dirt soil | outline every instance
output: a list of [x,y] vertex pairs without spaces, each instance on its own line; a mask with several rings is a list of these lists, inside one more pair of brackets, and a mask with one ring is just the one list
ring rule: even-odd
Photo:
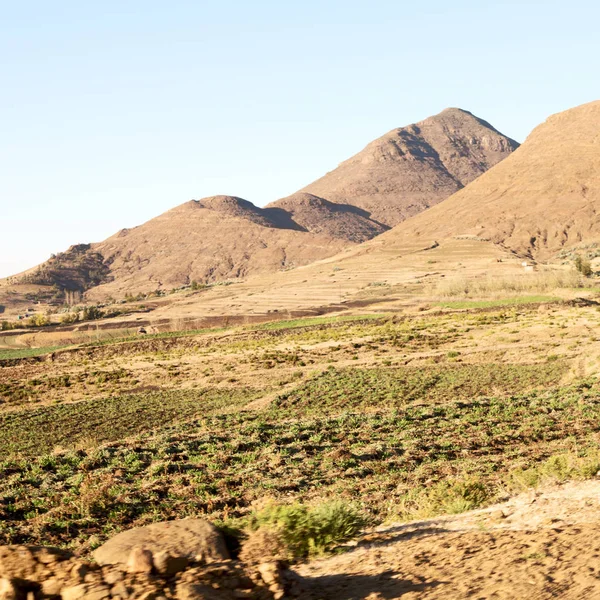
[[483,599],[538,600],[558,598],[575,600],[600,598],[600,480],[572,483],[523,494],[503,504],[465,514],[382,528],[365,537],[349,552],[307,564],[299,570],[322,592],[320,597],[340,600],[371,599],[435,600]]

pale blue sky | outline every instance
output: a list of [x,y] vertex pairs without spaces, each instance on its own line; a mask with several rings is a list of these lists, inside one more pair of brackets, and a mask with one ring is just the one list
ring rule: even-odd
[[261,205],[289,194],[317,178],[388,130],[425,118],[451,105],[468,109],[519,141],[550,114],[600,97],[598,79],[600,5],[592,1],[401,1],[397,0],[209,1],[104,0],[100,2],[30,0],[21,2],[0,0],[0,277],[28,268],[75,243],[101,240],[121,228],[134,226],[186,200],[220,193],[238,195]]

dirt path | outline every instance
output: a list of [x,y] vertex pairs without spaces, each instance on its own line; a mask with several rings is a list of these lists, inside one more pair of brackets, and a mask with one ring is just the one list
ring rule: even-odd
[[302,575],[311,579],[318,592],[317,598],[342,600],[375,599],[432,600],[486,599],[537,600],[560,598],[571,600],[600,599],[600,481],[594,480],[550,488],[541,493],[529,492],[501,505],[463,515],[383,528],[368,535],[351,551],[331,558],[314,561],[300,568]]

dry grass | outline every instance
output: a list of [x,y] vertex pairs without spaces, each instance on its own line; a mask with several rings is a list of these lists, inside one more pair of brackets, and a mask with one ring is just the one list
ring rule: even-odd
[[458,277],[441,281],[435,289],[435,295],[445,298],[456,297],[464,298],[469,297],[504,297],[508,294],[533,293],[547,293],[555,290],[581,288],[586,286],[586,278],[574,270],[543,270],[538,272],[500,277],[494,276],[489,276],[482,278],[476,278]]

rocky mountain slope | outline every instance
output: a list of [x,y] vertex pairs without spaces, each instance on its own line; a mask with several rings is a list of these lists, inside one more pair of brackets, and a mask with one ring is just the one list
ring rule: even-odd
[[534,130],[523,145],[512,155],[443,203],[399,226],[379,239],[384,245],[404,240],[437,241],[454,236],[470,235],[502,245],[522,255],[544,260],[564,248],[592,243],[600,238],[600,100],[552,116]]
[[373,142],[362,152],[304,190],[261,208],[236,196],[217,196],[183,204],[135,228],[122,231],[100,243],[77,245],[24,274],[21,282],[79,292],[95,289],[94,297],[120,296],[159,289],[168,290],[195,282],[210,283],[289,269],[332,256],[344,249],[376,237],[401,220],[439,202],[510,154],[518,145],[472,114],[458,109],[447,109],[440,114],[414,125],[396,130]]
[[336,253],[347,246],[347,240],[324,233],[311,233],[293,221],[287,213],[261,209],[240,198],[225,196],[219,196],[197,201],[191,201],[173,209],[139,227],[122,231],[103,242],[93,245],[93,250],[101,254],[110,268],[110,280],[102,286],[104,293],[115,295],[127,292],[174,288],[194,281],[205,283],[237,278],[259,273],[272,272],[305,264]]
[[364,210],[374,220],[392,226],[440,202],[459,190],[512,153],[520,144],[500,133],[488,123],[461,109],[449,108],[437,115],[415,124],[393,130],[372,142],[362,151],[342,163],[333,171],[301,190],[338,203],[351,204]]

